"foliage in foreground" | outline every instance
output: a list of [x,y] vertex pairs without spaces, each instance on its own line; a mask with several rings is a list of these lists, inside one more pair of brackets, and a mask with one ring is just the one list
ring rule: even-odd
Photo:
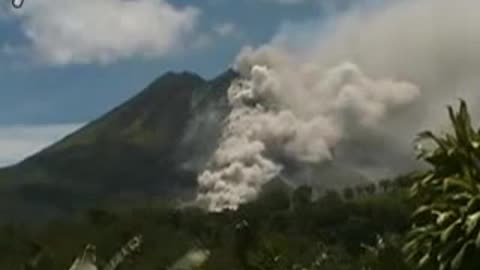
[[[272,190],[264,194],[256,201],[243,206],[236,212],[207,213],[195,208],[174,209],[170,208],[142,208],[120,213],[115,213],[99,209],[90,211],[82,220],[57,221],[38,231],[32,231],[25,228],[7,226],[0,230],[0,242],[2,249],[0,256],[0,269],[17,270],[24,263],[36,260],[34,270],[66,270],[89,242],[97,247],[97,265],[106,265],[102,258],[111,258],[120,246],[137,233],[143,235],[144,244],[138,254],[124,262],[118,269],[158,270],[171,268],[177,260],[192,250],[208,250],[209,256],[201,268],[212,270],[235,269],[297,269],[305,267],[315,269],[358,270],[360,266],[371,262],[366,259],[371,257],[364,245],[376,246],[377,235],[402,234],[408,227],[408,216],[410,211],[401,190],[392,190],[386,193],[359,196],[354,199],[343,199],[339,193],[330,192],[314,201],[311,194],[303,187],[293,196],[280,189]],[[246,222],[249,226],[241,227]]]
[[434,144],[433,149],[423,150],[418,157],[431,165],[431,169],[421,175],[411,190],[413,198],[418,205],[417,210],[413,213],[414,223],[409,235],[410,241],[403,247],[408,256],[408,260],[414,263],[418,269],[461,270],[480,269],[480,261],[478,257],[480,247],[480,132],[473,129],[465,101],[461,101],[460,109],[457,113],[449,106],[449,114],[453,130],[452,134],[448,133],[442,136],[438,136],[428,131],[420,134],[420,139]]
[[[418,157],[430,164],[431,168],[424,173],[399,177],[393,181],[381,180],[378,188],[374,185],[345,188],[342,192],[329,191],[314,201],[310,187],[300,187],[291,194],[282,189],[273,189],[265,192],[257,201],[244,205],[236,212],[207,213],[195,208],[176,209],[168,207],[143,208],[121,213],[115,213],[99,209],[91,210],[82,220],[58,221],[38,231],[7,226],[0,230],[0,269],[17,270],[25,262],[23,269],[50,270],[65,270],[85,243],[95,243],[99,248],[99,258],[106,258],[112,255],[118,245],[136,233],[144,235],[145,244],[134,260],[126,261],[119,269],[139,270],[182,269],[312,270],[468,270],[479,269],[480,261],[476,257],[480,250],[480,132],[473,129],[466,105],[462,100],[458,113],[449,106],[449,113],[454,132],[439,136],[427,131],[419,135],[421,139],[433,142],[433,147],[422,151]],[[407,199],[404,187],[410,186],[411,201]],[[409,219],[412,212],[412,225]]]

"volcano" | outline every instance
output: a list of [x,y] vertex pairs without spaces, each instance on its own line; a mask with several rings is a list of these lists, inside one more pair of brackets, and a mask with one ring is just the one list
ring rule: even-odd
[[[196,177],[205,166],[216,148],[221,135],[223,121],[229,112],[227,97],[227,89],[238,74],[230,69],[210,81],[190,72],[169,72],[159,77],[137,95],[82,128],[34,155],[13,166],[0,170],[0,221],[6,222],[27,221],[44,221],[101,205],[111,205],[117,207],[139,202],[189,200],[195,196],[197,185]],[[363,177],[353,172],[346,174],[346,169],[335,165],[315,166],[308,174],[307,183],[313,183],[320,188],[337,188],[366,181]],[[297,172],[298,166],[290,171],[290,167],[286,166],[285,176],[292,182],[304,183],[303,174]]]

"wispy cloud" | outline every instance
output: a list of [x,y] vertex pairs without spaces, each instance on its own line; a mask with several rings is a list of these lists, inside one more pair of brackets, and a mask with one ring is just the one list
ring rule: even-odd
[[71,0],[67,1],[47,0],[31,1],[21,9],[12,11],[10,15],[15,15],[19,19],[27,44],[15,44],[28,52],[44,63],[56,65],[93,63],[108,63],[134,56],[151,57],[163,57],[181,48],[184,41],[195,33],[195,27],[201,13],[199,9],[191,6],[181,7],[173,6],[165,0],[138,0],[134,1],[114,0]]
[[220,36],[224,37],[228,36],[235,35],[235,33],[238,33],[237,27],[235,24],[228,22],[217,25],[214,29],[215,33],[219,35]]
[[52,124],[50,125],[24,125],[0,126],[0,167],[12,165],[37,152],[48,146],[81,127],[84,124]]
[[311,1],[312,0],[265,0],[263,1],[268,1],[273,3],[284,4],[300,4]]

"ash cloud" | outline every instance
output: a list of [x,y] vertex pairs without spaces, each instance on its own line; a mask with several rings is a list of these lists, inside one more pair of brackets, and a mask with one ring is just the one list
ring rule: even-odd
[[243,77],[229,88],[229,100],[232,110],[226,120],[220,145],[211,159],[209,166],[198,178],[200,188],[197,201],[210,210],[236,209],[238,205],[254,199],[264,184],[277,176],[282,170],[282,164],[277,161],[282,156],[304,162],[317,163],[332,159],[370,177],[382,177],[414,168],[412,141],[417,133],[424,129],[442,129],[447,123],[445,105],[455,103],[457,98],[464,98],[470,103],[473,113],[478,113],[480,56],[477,52],[480,44],[480,18],[476,12],[480,7],[480,2],[469,0],[452,1],[442,0],[418,0],[414,1],[395,1],[380,8],[356,10],[346,13],[327,24],[323,22],[316,27],[297,25],[279,33],[270,43],[257,48],[245,47],[236,58],[235,68]]
[[[284,69],[281,65],[272,64],[277,58],[268,54],[268,51],[256,53],[248,50],[239,55],[236,66],[244,79],[234,82],[228,90],[228,100],[233,109],[226,120],[220,144],[211,160],[210,168],[203,172],[198,179],[201,192],[198,197],[198,201],[212,211],[220,211],[224,209],[235,209],[239,205],[255,198],[263,185],[278,175],[283,166],[275,161],[276,157],[283,156],[303,162],[316,163],[332,159],[331,149],[348,136],[347,129],[375,129],[391,108],[395,108],[410,102],[420,93],[415,86],[404,82],[397,82],[387,79],[372,79],[363,74],[355,64],[343,63],[328,70],[316,72],[293,69],[294,65],[286,64]],[[279,58],[286,63],[290,62],[288,55],[283,55]]]

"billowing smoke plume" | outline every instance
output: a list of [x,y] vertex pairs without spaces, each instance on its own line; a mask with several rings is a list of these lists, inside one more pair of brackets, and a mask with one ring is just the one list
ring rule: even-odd
[[254,199],[264,184],[278,175],[282,169],[278,156],[306,162],[320,162],[332,158],[332,149],[336,149],[334,160],[372,177],[398,172],[412,166],[411,143],[416,133],[423,129],[441,126],[446,120],[444,108],[460,96],[476,106],[480,92],[474,87],[480,87],[480,55],[477,51],[480,46],[480,19],[476,11],[480,9],[480,2],[472,0],[449,1],[445,0],[408,0],[402,2],[398,1],[380,9],[372,10],[352,11],[329,24],[319,23],[319,27],[292,25],[279,33],[271,43],[258,48],[246,48],[239,54],[235,66],[244,79],[231,85],[228,95],[232,110],[226,121],[221,142],[211,161],[210,167],[199,176],[200,191],[197,200],[211,210],[234,209],[240,204]]
[[[244,79],[233,84],[228,91],[228,97],[232,110],[227,119],[220,145],[213,157],[211,167],[198,177],[202,193],[198,197],[210,210],[219,211],[225,208],[234,209],[240,204],[255,198],[263,185],[279,174],[282,167],[271,158],[282,155],[305,162],[321,162],[332,157],[331,149],[341,140],[347,136],[347,129],[376,129],[390,109],[409,103],[420,93],[414,85],[388,80],[373,80],[364,75],[354,64],[344,63],[325,71],[314,71],[309,68],[286,64],[284,68],[271,63],[259,63],[267,65],[258,65],[254,55],[249,52],[240,54],[237,67]],[[283,61],[290,61],[286,55]]]

